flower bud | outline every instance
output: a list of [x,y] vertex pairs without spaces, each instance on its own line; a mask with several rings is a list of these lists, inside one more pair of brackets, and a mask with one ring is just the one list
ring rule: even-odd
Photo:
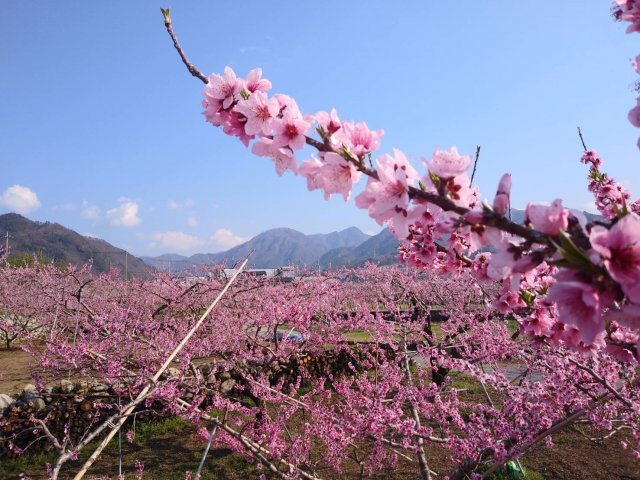
[[507,173],[501,177],[497,190],[496,195],[494,199],[493,206],[494,211],[500,216],[504,216],[508,209],[509,205],[509,198],[511,187],[511,175]]

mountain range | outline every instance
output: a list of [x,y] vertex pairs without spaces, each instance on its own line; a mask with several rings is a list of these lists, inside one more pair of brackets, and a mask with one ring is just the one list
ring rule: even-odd
[[[141,257],[146,264],[156,268],[174,271],[186,270],[202,265],[223,264],[230,267],[250,254],[249,265],[253,268],[275,268],[289,265],[304,266],[312,268],[324,268],[356,264],[360,259],[376,257],[388,261],[389,254],[395,255],[396,241],[392,245],[388,242],[377,240],[380,236],[392,238],[390,234],[383,232],[373,237],[364,233],[356,227],[351,227],[344,230],[327,234],[318,234],[306,235],[290,228],[279,228],[268,230],[237,246],[223,252],[206,254],[196,254],[189,257],[172,254],[167,254],[156,257]],[[369,254],[362,252],[362,245]]]
[[[226,251],[215,253],[199,253],[188,257],[171,253],[153,257],[145,256],[138,258],[100,239],[84,236],[56,223],[31,221],[17,213],[0,215],[0,233],[9,232],[10,255],[31,254],[38,253],[49,259],[80,265],[92,259],[94,272],[103,272],[115,267],[125,274],[131,276],[147,276],[151,268],[176,272],[194,269],[202,265],[223,265],[230,267],[248,255],[250,268],[275,268],[291,265],[323,270],[345,266],[359,266],[369,261],[384,265],[396,263],[398,242],[386,228],[373,237],[354,227],[331,233],[306,235],[290,228],[276,228],[263,232],[249,240]],[[512,209],[512,219],[519,224],[523,221],[524,211]],[[600,218],[585,212],[589,221]]]
[[57,223],[43,222],[35,222],[15,213],[0,215],[0,232],[4,238],[8,232],[9,256],[14,256],[37,254],[49,260],[54,260],[77,265],[84,265],[89,259],[93,261],[93,272],[100,273],[108,271],[112,268],[117,268],[123,275],[141,277],[149,275],[149,267],[145,265],[143,261],[120,248],[115,247],[104,240],[92,237],[84,236]]

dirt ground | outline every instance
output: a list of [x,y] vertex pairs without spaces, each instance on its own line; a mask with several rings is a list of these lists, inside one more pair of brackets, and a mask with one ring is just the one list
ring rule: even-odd
[[3,348],[0,352],[0,394],[4,393],[10,395],[20,391],[24,384],[33,382],[29,373],[29,369],[32,362],[32,357],[26,352],[20,349],[3,350]]

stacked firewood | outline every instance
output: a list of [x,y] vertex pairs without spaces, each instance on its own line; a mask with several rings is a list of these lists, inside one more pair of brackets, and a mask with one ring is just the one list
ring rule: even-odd
[[74,383],[63,379],[58,385],[45,387],[39,391],[31,384],[26,385],[16,400],[6,395],[0,396],[0,459],[14,457],[27,448],[32,452],[47,450],[51,448],[51,443],[44,433],[38,421],[42,421],[56,438],[63,439],[67,435],[73,444],[83,437],[99,420],[113,413],[117,402],[116,394],[105,384]]

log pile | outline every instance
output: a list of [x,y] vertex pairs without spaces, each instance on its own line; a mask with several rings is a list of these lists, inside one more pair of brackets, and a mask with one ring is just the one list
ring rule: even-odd
[[57,385],[44,387],[38,392],[32,384],[25,385],[20,394],[15,400],[5,394],[0,397],[0,460],[15,457],[28,448],[29,452],[38,452],[50,450],[53,446],[35,420],[43,421],[51,433],[58,439],[63,439],[67,434],[72,443],[76,443],[102,419],[114,413],[117,406],[117,394],[106,384],[84,382],[76,383],[64,380]]

